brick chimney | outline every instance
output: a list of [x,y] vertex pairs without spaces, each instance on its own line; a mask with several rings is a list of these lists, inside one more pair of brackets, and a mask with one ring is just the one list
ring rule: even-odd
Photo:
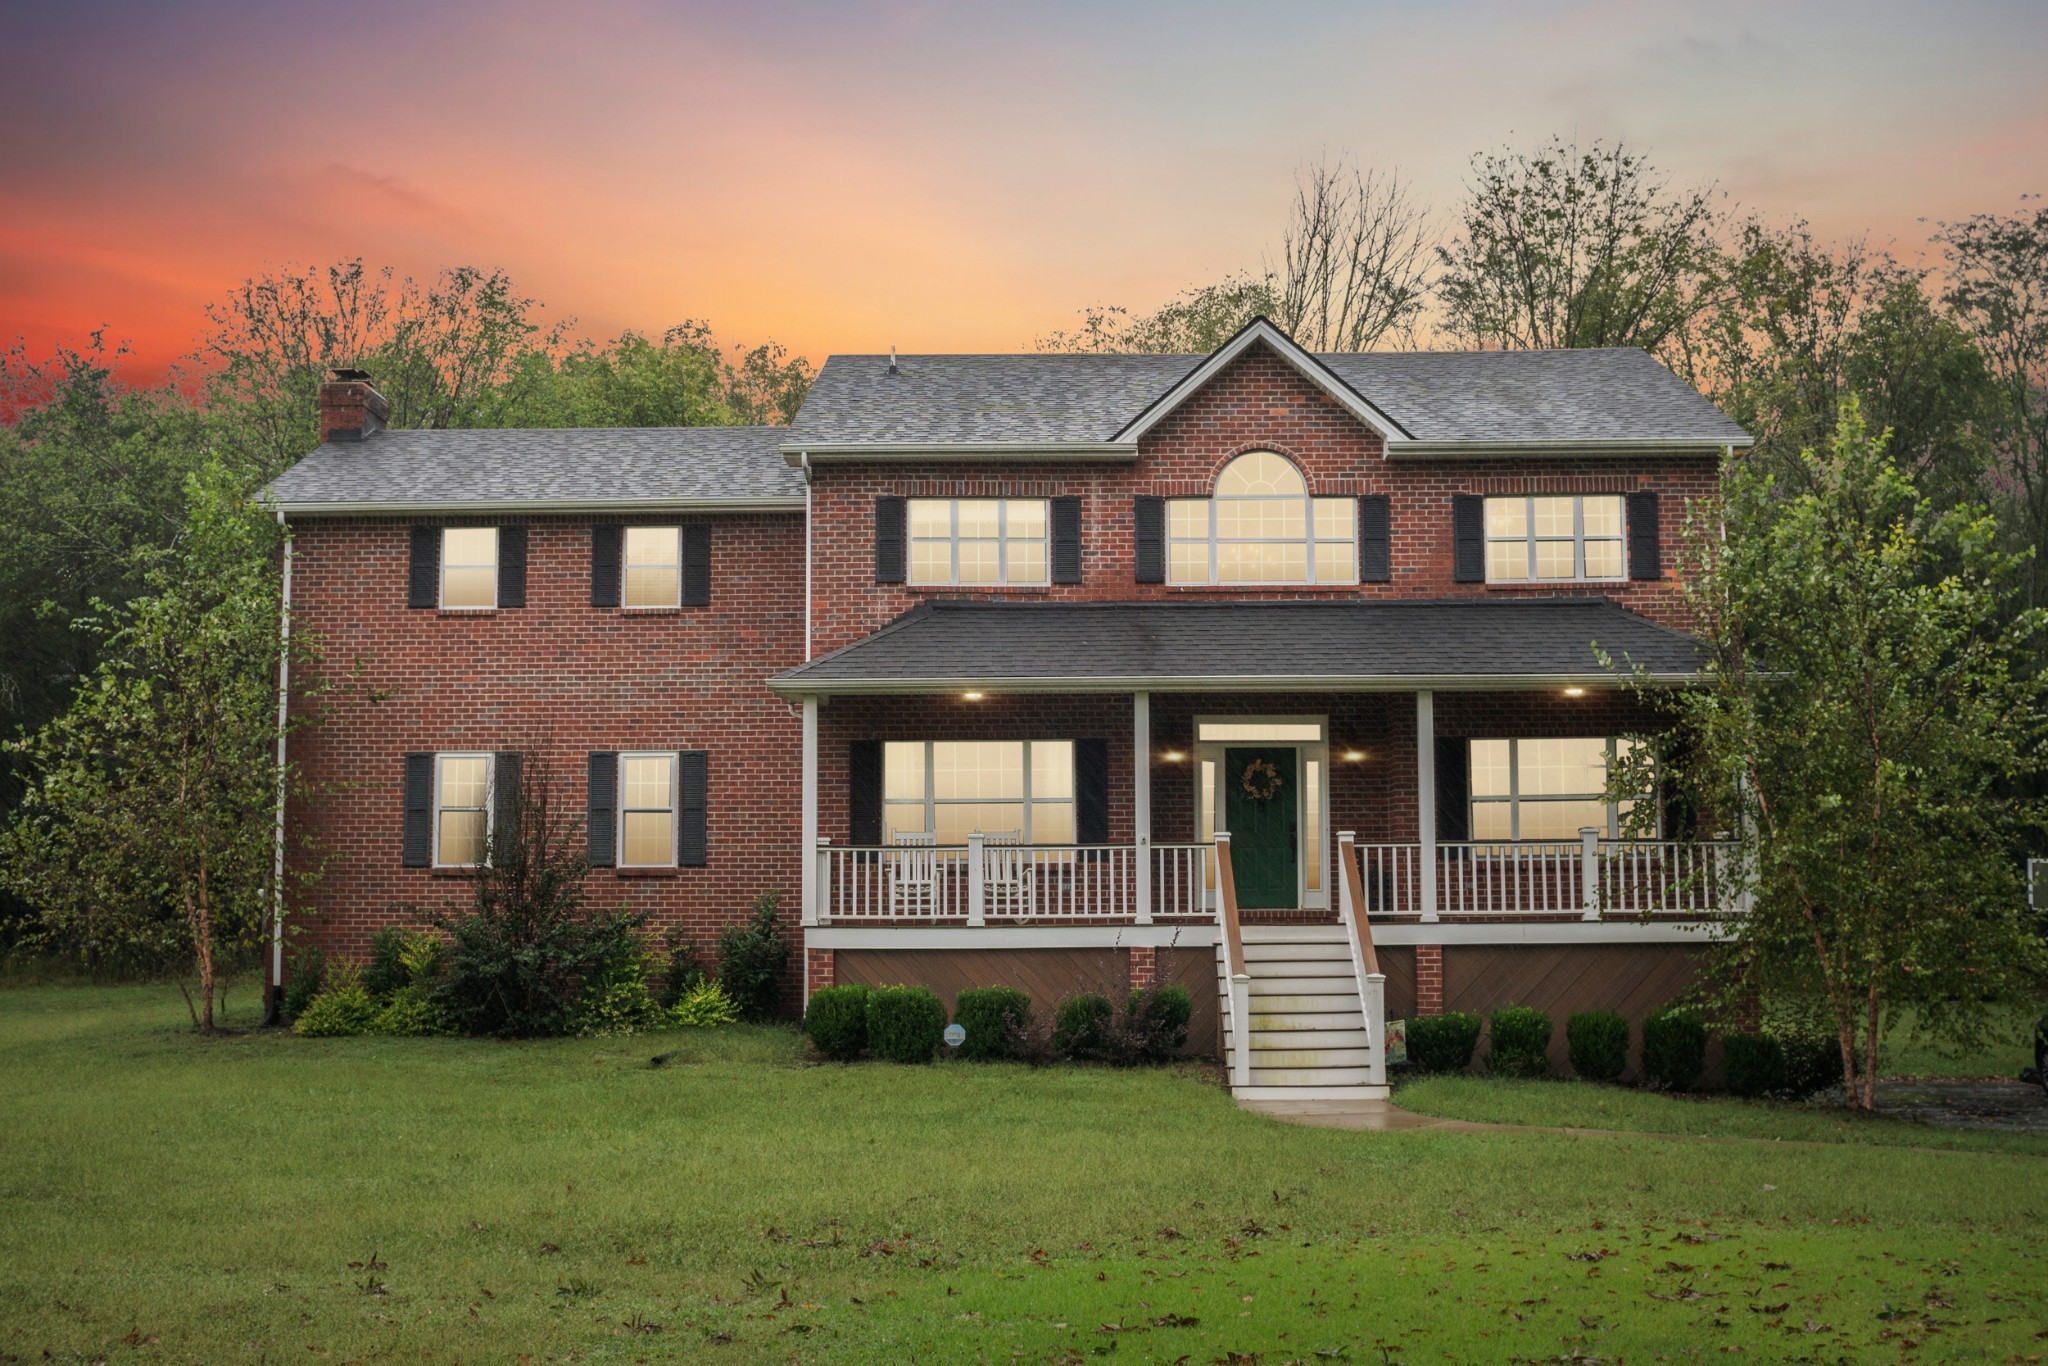
[[334,368],[320,388],[318,411],[321,443],[358,441],[384,428],[389,410],[388,401],[371,385],[368,371]]

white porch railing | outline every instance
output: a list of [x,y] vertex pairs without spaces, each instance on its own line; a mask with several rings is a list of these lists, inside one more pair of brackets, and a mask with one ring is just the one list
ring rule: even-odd
[[[1216,917],[1211,898],[1213,849],[1208,845],[1183,844],[1119,845],[1027,845],[1000,843],[972,834],[966,846],[899,845],[844,846],[820,839],[817,849],[818,924],[951,922],[974,926],[995,923],[1089,922],[1135,924]],[[1149,864],[1149,878],[1138,877],[1141,859]]]
[[1436,843],[1434,861],[1425,861],[1420,844],[1361,844],[1356,847],[1361,896],[1368,915],[1429,915],[1431,903],[1442,917],[1547,916],[1575,915],[1588,920],[1649,915],[1707,916],[1742,910],[1733,843],[1605,839],[1590,829],[1573,841],[1469,841]]

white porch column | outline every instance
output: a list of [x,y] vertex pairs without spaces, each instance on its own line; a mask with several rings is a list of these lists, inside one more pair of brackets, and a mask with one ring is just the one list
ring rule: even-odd
[[1419,690],[1416,695],[1417,743],[1417,787],[1420,875],[1423,922],[1435,922],[1438,918],[1438,871],[1436,817],[1436,779],[1434,763],[1433,691]]
[[1133,697],[1133,766],[1135,923],[1148,925],[1152,920],[1151,809],[1150,798],[1150,712],[1148,692],[1134,692]]
[[818,827],[818,700],[815,694],[802,697],[801,790],[800,845],[802,865],[801,922],[806,927],[820,924],[822,888],[819,884]]

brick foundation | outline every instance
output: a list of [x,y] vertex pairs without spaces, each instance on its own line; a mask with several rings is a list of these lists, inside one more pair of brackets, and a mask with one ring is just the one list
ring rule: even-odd
[[1444,1013],[1445,1002],[1442,946],[1420,945],[1415,948],[1415,1010],[1417,1015],[1436,1015]]
[[1142,990],[1154,984],[1158,975],[1157,950],[1154,946],[1134,946],[1129,951],[1129,983],[1132,990]]

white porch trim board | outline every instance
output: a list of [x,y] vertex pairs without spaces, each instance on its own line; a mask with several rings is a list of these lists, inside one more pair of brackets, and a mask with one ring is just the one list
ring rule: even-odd
[[[1214,948],[1221,931],[1215,923],[1192,922],[1183,924],[1111,925],[943,926],[812,926],[805,929],[804,946],[813,949],[977,950],[1070,947],[1141,947]],[[1379,947],[1635,944],[1706,944],[1712,942],[1712,922],[1506,922],[1462,923],[1441,921],[1429,924],[1373,922],[1373,939]]]
[[1133,785],[1134,839],[1137,851],[1135,866],[1136,919],[1139,924],[1150,924],[1152,901],[1150,769],[1151,747],[1150,694],[1143,690],[1132,694],[1133,728]]
[[1434,761],[1433,692],[1425,689],[1416,691],[1418,839],[1420,847],[1422,915],[1425,922],[1438,919],[1437,883],[1436,777]]

